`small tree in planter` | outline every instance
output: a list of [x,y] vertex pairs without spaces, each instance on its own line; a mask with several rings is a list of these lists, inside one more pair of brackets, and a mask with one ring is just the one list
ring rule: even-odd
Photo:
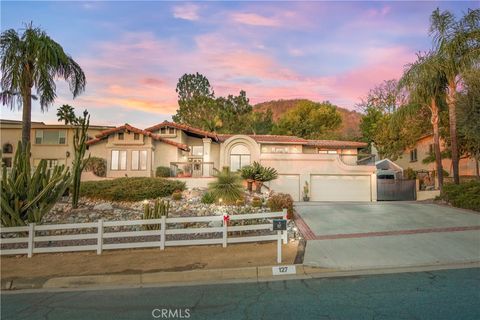
[[250,193],[253,191],[253,183],[255,180],[257,172],[255,167],[250,165],[248,166],[246,166],[241,169],[241,177],[247,181],[247,188]]
[[308,200],[309,202],[309,185],[307,181],[306,180],[303,188],[303,201],[307,202]]
[[277,171],[274,168],[270,167],[264,167],[257,162],[254,162],[253,167],[254,167],[256,172],[255,176],[256,188],[256,192],[261,194],[261,190],[264,183],[270,181],[277,179],[278,175]]

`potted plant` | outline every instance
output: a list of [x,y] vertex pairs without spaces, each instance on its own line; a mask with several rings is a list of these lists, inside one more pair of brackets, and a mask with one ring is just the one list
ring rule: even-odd
[[255,180],[256,173],[257,173],[255,168],[254,167],[249,165],[250,166],[246,166],[241,169],[241,177],[247,181],[247,188],[250,193],[252,192],[253,188],[253,183]]
[[309,185],[307,181],[305,181],[305,184],[303,188],[303,201],[308,202],[309,200]]

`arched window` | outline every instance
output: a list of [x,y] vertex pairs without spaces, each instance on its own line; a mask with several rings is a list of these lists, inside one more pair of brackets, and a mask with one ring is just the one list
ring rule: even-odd
[[250,151],[246,145],[242,144],[237,144],[231,149],[230,154],[230,167],[231,171],[236,171],[240,169],[245,166],[250,165],[251,160]]
[[6,154],[9,153],[13,153],[13,147],[10,143],[6,143],[3,145],[2,152]]

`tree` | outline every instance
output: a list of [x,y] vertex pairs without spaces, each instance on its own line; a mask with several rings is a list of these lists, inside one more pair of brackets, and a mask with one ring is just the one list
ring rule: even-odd
[[480,178],[479,166],[480,158],[480,76],[480,69],[476,68],[469,71],[462,75],[463,80],[463,88],[458,97],[458,113],[459,135],[459,142],[461,153],[466,155],[466,156],[474,158],[476,162],[476,172],[477,178]]
[[210,131],[215,131],[221,124],[219,121],[217,104],[216,103],[214,93],[207,78],[197,72],[196,74],[185,74],[179,79],[176,90],[178,97],[178,102],[179,108],[174,116],[172,117],[175,122],[182,123],[195,127]]
[[435,156],[437,177],[440,191],[442,191],[443,185],[443,172],[442,159],[440,145],[439,115],[440,111],[439,106],[444,98],[444,90],[447,80],[443,72],[441,72],[437,58],[434,54],[429,53],[424,55],[418,54],[417,61],[408,65],[399,83],[399,87],[408,89],[410,94],[410,99],[413,103],[408,104],[398,110],[396,114],[393,118],[393,121],[400,119],[400,122],[403,122],[402,115],[407,113],[411,116],[418,114],[420,108],[425,108],[430,111],[431,115],[430,119],[433,129],[434,150]]
[[375,109],[379,111],[383,114],[390,114],[394,112],[401,106],[406,103],[407,97],[405,90],[398,85],[398,81],[394,79],[384,81],[370,90],[366,98],[361,99],[361,102],[355,106],[361,111],[365,112],[369,109]]
[[84,91],[86,83],[85,75],[79,65],[68,55],[64,51],[62,47],[48,36],[45,32],[29,23],[21,36],[13,28],[2,32],[0,39],[1,67],[2,74],[1,83],[2,91],[2,103],[14,109],[16,105],[23,107],[22,124],[22,142],[30,142],[31,120],[32,88],[36,88],[36,95],[39,100],[42,111],[46,111],[56,98],[56,90],[55,79],[61,78],[68,82],[74,98]]
[[66,125],[70,124],[74,126],[74,130],[73,143],[75,154],[72,164],[73,170],[72,193],[72,207],[77,209],[80,193],[81,176],[84,169],[87,164],[90,157],[85,160],[84,158],[87,146],[86,142],[88,139],[88,132],[90,116],[87,110],[84,111],[82,116],[77,117],[74,112],[74,108],[68,105],[64,105],[58,109],[57,116],[59,121],[64,121]]
[[321,103],[317,103],[309,101],[304,101],[295,108],[288,111],[280,118],[276,126],[273,130],[274,134],[292,135],[308,139],[321,139],[325,135],[338,128],[341,124],[342,119],[339,113],[336,109],[336,106],[327,101]]
[[273,118],[273,113],[271,109],[268,109],[264,112],[258,111],[254,111],[249,114],[246,120],[245,128],[240,132],[250,134],[271,134],[274,125]]
[[217,108],[222,125],[220,132],[225,133],[239,133],[245,130],[249,117],[252,112],[252,107],[250,104],[245,91],[241,90],[238,96],[229,95],[225,98],[226,97],[220,97],[216,99]]
[[455,184],[459,184],[459,156],[457,136],[457,114],[456,107],[457,89],[462,73],[471,69],[474,65],[478,65],[480,54],[480,9],[470,10],[458,21],[452,13],[448,11],[441,12],[438,8],[432,14],[430,18],[430,34],[433,38],[434,49],[438,59],[442,71],[447,79],[447,83],[445,87],[446,93],[446,102],[448,106],[449,114],[449,121],[450,141],[454,179]]

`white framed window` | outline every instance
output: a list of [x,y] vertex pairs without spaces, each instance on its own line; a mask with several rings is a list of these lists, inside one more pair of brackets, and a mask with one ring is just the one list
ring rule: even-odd
[[112,150],[111,157],[111,170],[126,170],[127,168],[127,151],[125,150]]
[[203,156],[203,146],[191,146],[192,154],[192,156]]
[[147,151],[145,150],[141,150],[139,151],[137,150],[132,151],[131,169],[134,170],[143,170],[141,171],[147,170]]
[[251,157],[249,149],[244,145],[240,144],[233,147],[230,153],[230,167],[231,171],[236,171],[242,168],[243,167],[250,165],[251,161]]
[[283,147],[273,147],[272,149],[273,153],[287,153],[287,148]]
[[60,144],[66,144],[66,130],[45,130],[39,129],[35,131],[35,144],[55,145]]

